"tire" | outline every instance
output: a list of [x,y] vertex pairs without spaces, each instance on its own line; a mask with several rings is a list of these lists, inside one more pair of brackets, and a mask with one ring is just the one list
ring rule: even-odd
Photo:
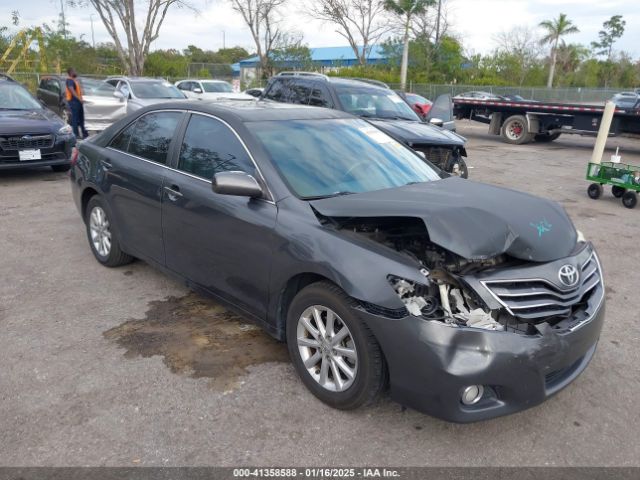
[[534,136],[534,140],[537,142],[542,143],[548,143],[553,141],[557,139],[561,134],[562,133],[554,133],[552,134],[538,134]]
[[622,197],[622,202],[625,207],[630,209],[635,208],[637,201],[637,193],[634,191],[626,191]]
[[614,197],[619,198],[623,197],[623,196],[627,190],[625,188],[615,185],[613,186],[612,186],[611,190]]
[[70,170],[70,165],[66,164],[67,165],[52,165],[51,167],[54,172],[65,172],[69,170]]
[[[107,267],[117,267],[130,263],[134,258],[122,251],[119,243],[117,233],[111,221],[109,212],[100,196],[95,195],[88,202],[85,213],[85,220],[87,236],[92,253],[98,262]],[[108,236],[109,242],[108,249],[104,239]]]
[[460,157],[454,160],[451,160],[447,166],[447,172],[454,176],[458,176],[462,178],[468,178],[468,168],[465,161],[462,157]]
[[[354,409],[368,404],[374,401],[385,385],[387,376],[384,358],[379,345],[371,331],[354,313],[352,308],[358,304],[339,288],[330,282],[319,282],[310,285],[301,290],[293,300],[288,310],[286,332],[289,353],[295,368],[306,387],[321,401],[334,408],[346,410]],[[343,334],[343,328],[348,330],[339,344],[332,346],[321,336],[314,309],[320,314],[321,323],[326,329],[328,316],[332,312],[335,316],[333,334],[327,333],[328,339]],[[338,359],[354,374],[351,381],[346,374],[334,359]],[[349,356],[336,354],[334,347],[342,352],[350,352]],[[335,371],[340,380],[336,382]],[[299,339],[304,339],[304,343],[299,343]],[[305,367],[305,360],[310,363]]]
[[528,123],[526,117],[519,115],[514,115],[507,118],[503,124],[501,130],[501,134],[503,138],[507,143],[520,145],[530,142],[534,136],[528,130]]
[[593,199],[597,199],[601,196],[603,192],[603,186],[597,183],[593,183],[589,185],[587,192],[589,197]]

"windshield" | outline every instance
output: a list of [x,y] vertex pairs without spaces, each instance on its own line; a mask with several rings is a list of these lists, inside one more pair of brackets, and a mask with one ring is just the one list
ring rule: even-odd
[[233,92],[232,86],[226,82],[201,82],[205,92],[209,92],[218,93],[220,92],[229,93]]
[[27,110],[42,109],[42,105],[32,97],[28,91],[21,86],[15,83],[2,81],[0,84],[0,110]]
[[271,159],[295,194],[302,198],[309,199],[351,193],[358,193],[396,187],[412,183],[436,180],[441,178],[427,163],[409,149],[366,122],[358,119],[322,119],[251,122],[250,129],[267,151]]
[[185,96],[173,85],[162,82],[152,82],[148,81],[146,82],[131,82],[131,86],[134,96],[143,99],[170,98],[185,98]]
[[357,116],[393,119],[402,119],[420,121],[420,119],[401,97],[391,90],[375,89],[369,89],[361,87],[343,86],[336,86],[336,92],[342,105],[344,110]]

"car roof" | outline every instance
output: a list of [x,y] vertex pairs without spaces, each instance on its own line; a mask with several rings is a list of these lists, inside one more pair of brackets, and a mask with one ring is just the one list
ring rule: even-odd
[[356,78],[334,77],[324,75],[305,72],[293,72],[287,75],[281,74],[271,78],[275,79],[279,79],[312,81],[324,83],[328,83],[335,86],[348,86],[371,90],[386,92],[388,93],[390,90],[383,82],[379,82],[375,80],[371,80]]

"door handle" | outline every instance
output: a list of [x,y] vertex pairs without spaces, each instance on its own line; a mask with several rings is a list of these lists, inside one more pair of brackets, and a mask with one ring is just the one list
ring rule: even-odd
[[110,160],[106,159],[101,159],[100,164],[101,162],[101,164],[105,170],[109,170],[112,168],[112,164]]
[[183,195],[180,191],[179,187],[175,185],[170,185],[172,186],[166,186],[164,187],[164,191],[166,192],[169,199],[170,200],[174,202],[178,200],[178,198],[184,197],[183,196]]

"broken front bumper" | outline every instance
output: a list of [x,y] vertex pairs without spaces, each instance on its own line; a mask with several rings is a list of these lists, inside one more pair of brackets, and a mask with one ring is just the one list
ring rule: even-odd
[[[455,422],[473,422],[517,412],[539,404],[572,382],[586,367],[594,354],[604,319],[604,292],[599,292],[598,301],[589,308],[589,317],[582,322],[579,327],[559,325],[539,327],[540,335],[529,335],[513,332],[500,332],[469,328],[454,328],[418,317],[408,316],[397,320],[372,314],[359,309],[358,314],[371,329],[380,343],[389,367],[391,395],[399,403],[436,417]],[[461,400],[462,390],[470,385],[483,385],[485,389],[482,399],[474,405],[464,405]]]

